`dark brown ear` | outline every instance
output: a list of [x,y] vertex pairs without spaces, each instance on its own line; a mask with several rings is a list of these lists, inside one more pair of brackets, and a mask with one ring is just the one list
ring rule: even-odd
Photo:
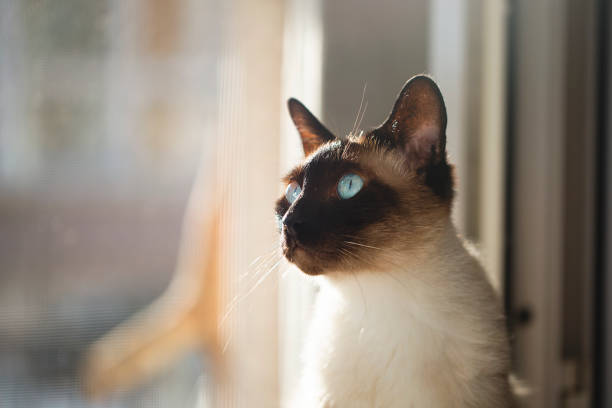
[[379,137],[399,148],[403,149],[407,157],[410,167],[416,170],[423,168],[432,163],[438,163],[447,159],[445,150],[446,140],[445,132],[447,121],[445,105],[440,91],[435,82],[427,76],[420,75],[412,78],[406,83],[400,93],[388,118],[379,128],[374,131],[375,136]]
[[419,174],[423,176],[424,182],[440,197],[450,200],[453,196],[453,184],[452,169],[447,160],[445,148],[446,144],[446,128],[447,120],[446,111],[442,95],[436,83],[426,75],[418,75],[409,80],[402,89],[387,120],[379,127],[373,130],[370,135],[380,143],[395,149],[400,149],[406,156],[408,166]]
[[291,117],[302,139],[303,149],[306,156],[315,151],[318,147],[327,142],[336,139],[333,135],[326,127],[322,125],[316,117],[300,102],[296,99],[292,98],[288,100],[288,106]]

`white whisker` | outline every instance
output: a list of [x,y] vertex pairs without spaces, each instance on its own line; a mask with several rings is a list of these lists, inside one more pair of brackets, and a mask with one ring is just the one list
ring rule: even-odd
[[271,251],[263,255],[258,256],[251,262],[247,268],[246,272],[239,275],[239,281],[245,278],[253,272],[255,272],[254,275],[257,275],[257,272],[262,269],[263,266],[270,263],[270,259],[274,259],[274,255],[276,254],[280,247],[278,244],[275,244],[275,248]]
[[365,247],[373,249],[382,250],[381,248],[376,247],[364,244],[359,243],[352,241],[343,241],[349,244]]
[[363,104],[365,95],[366,87],[367,89],[367,83],[364,84],[364,90],[363,88],[361,100],[357,114],[351,133],[348,135],[354,135],[355,132]]
[[246,293],[242,294],[237,294],[229,303],[227,310],[222,317],[218,323],[218,327],[221,327],[237,306],[239,304],[243,301],[260,286],[263,281],[281,264],[282,258],[281,256],[265,273],[255,283]]
[[[356,132],[358,131],[360,127],[364,117],[367,110],[368,105],[368,101],[366,99],[364,108],[356,128],[354,132]],[[364,91],[365,93],[365,88]]]

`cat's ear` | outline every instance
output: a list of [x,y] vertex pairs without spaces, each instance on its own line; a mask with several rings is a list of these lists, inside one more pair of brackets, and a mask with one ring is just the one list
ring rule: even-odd
[[318,148],[318,147],[327,142],[335,139],[332,133],[300,102],[296,99],[292,98],[288,100],[288,106],[291,117],[300,135],[302,141],[304,153],[307,156]]
[[381,126],[373,131],[373,137],[376,137],[401,149],[405,152],[409,166],[415,170],[442,163],[446,161],[446,154],[445,150],[446,140],[445,134],[447,121],[446,111],[442,95],[436,83],[426,75],[419,75],[410,79],[405,85],[400,93],[388,118]]

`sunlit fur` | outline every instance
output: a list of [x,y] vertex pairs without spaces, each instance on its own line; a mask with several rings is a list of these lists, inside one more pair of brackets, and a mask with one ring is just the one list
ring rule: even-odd
[[[291,205],[281,196],[275,209],[281,222],[281,243],[285,256],[307,274],[315,275],[320,287],[303,355],[304,371],[290,407],[473,407],[511,407],[512,401],[509,380],[509,349],[504,317],[500,303],[480,264],[466,249],[450,219],[452,196],[428,181],[427,174],[414,166],[402,149],[382,142],[374,131],[357,137],[323,143],[287,176],[285,182],[297,181],[302,187],[302,194]],[[362,190],[352,199],[341,200],[333,194],[341,174],[349,170],[358,174],[365,180]],[[302,229],[313,228],[300,245],[296,244],[287,230],[287,218],[301,213]],[[444,157],[444,171],[450,170]],[[337,218],[350,223],[335,222]]]

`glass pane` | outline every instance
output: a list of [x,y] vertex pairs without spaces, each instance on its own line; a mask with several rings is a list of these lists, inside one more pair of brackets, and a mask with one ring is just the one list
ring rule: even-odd
[[174,1],[8,1],[1,2],[0,115],[0,407],[185,406],[196,404],[201,374],[206,371],[202,356],[193,354],[181,357],[150,380],[128,392],[120,392],[98,402],[85,399],[81,391],[83,356],[91,343],[155,299],[166,287],[174,271],[183,214],[192,182],[202,157],[216,112],[214,108],[217,96],[216,67],[219,51],[212,34],[219,32],[221,9],[206,2],[188,0]]

